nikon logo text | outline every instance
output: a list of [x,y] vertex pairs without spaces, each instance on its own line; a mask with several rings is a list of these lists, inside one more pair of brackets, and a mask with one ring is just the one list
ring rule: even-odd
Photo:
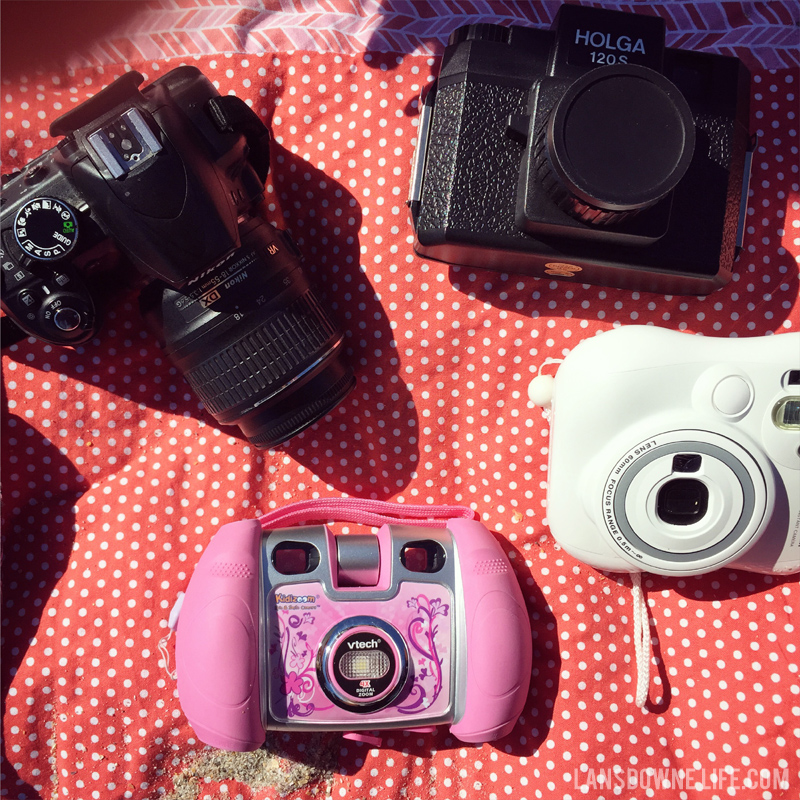
[[575,44],[581,44],[603,49],[645,54],[645,45],[641,38],[634,40],[624,34],[613,38],[612,34],[598,31],[582,31],[577,28],[575,38]]
[[380,643],[378,639],[373,639],[373,640],[361,642],[360,641],[352,642],[347,642],[349,650],[358,649],[371,649],[378,648]]

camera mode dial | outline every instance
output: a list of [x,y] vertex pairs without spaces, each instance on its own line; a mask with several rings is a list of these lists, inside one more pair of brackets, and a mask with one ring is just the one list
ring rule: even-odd
[[573,82],[556,103],[536,134],[535,153],[535,171],[540,182],[560,208],[581,221],[595,225],[613,225],[652,206],[667,195],[680,181],[689,166],[694,150],[695,136],[693,118],[687,102],[675,85],[658,72],[638,65],[616,65],[592,69]]
[[36,197],[24,204],[17,212],[14,223],[14,235],[17,243],[24,253],[34,259],[42,261],[52,261],[63,258],[73,250],[78,240],[78,225],[76,212],[67,204],[57,199],[49,197]]

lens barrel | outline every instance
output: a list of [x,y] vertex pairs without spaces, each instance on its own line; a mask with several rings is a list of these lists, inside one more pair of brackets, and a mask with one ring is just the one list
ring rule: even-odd
[[547,124],[541,126],[534,149],[537,174],[544,188],[562,210],[588,224],[601,226],[614,225],[652,206],[675,188],[690,166],[695,146],[694,121],[690,107],[677,87],[661,74],[649,68],[630,64],[594,68],[573,82],[559,99],[550,113]]
[[161,341],[167,353],[215,419],[222,425],[237,425],[255,447],[268,448],[284,442],[336,407],[353,387],[356,379],[343,354],[344,336],[314,294],[301,267],[300,255],[290,237],[262,220],[251,218],[240,226],[241,246],[221,263],[179,290],[158,281],[147,286],[140,296],[142,315]]

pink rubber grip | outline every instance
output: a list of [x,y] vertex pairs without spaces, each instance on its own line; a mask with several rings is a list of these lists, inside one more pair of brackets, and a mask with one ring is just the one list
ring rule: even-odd
[[457,519],[449,521],[448,527],[456,542],[463,581],[467,639],[467,672],[465,710],[461,719],[451,726],[451,733],[463,742],[481,742],[492,741],[508,734],[513,728],[524,707],[527,698],[532,666],[532,636],[529,618],[518,582],[500,545],[479,521]]
[[258,652],[259,612],[259,557],[262,529],[258,519],[228,523],[217,532],[201,557],[185,594],[176,632],[176,662],[178,690],[182,709],[200,740],[216,748],[238,751],[256,750],[266,739],[260,711]]

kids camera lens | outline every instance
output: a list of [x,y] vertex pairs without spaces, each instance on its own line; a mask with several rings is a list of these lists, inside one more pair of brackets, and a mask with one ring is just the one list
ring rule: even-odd
[[260,219],[251,218],[240,227],[241,246],[221,263],[178,290],[160,281],[148,285],[139,298],[143,317],[161,341],[167,353],[215,419],[222,425],[238,425],[249,441],[258,448],[274,447],[295,435],[336,407],[354,386],[355,376],[343,357],[343,335],[313,293],[302,270],[300,256],[289,236]]
[[317,670],[320,684],[328,697],[339,707],[356,712],[372,712],[389,705],[403,689],[408,675],[408,651],[405,643],[396,629],[385,621],[370,616],[360,616],[343,620],[327,634],[318,655]]

